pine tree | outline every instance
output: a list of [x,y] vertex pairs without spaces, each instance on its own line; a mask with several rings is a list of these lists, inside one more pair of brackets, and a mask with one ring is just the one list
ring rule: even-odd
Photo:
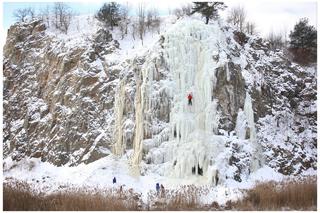
[[315,62],[317,57],[317,32],[314,26],[308,25],[308,19],[306,18],[302,18],[304,19],[300,19],[298,23],[294,26],[294,30],[290,32],[289,36],[290,40],[290,45],[289,50],[293,53],[295,61],[301,63],[306,64],[311,62]]
[[120,10],[120,5],[115,2],[111,2],[109,3],[105,3],[100,9],[96,15],[96,18],[100,21],[104,22],[107,25],[105,26],[110,26],[112,31],[114,26],[118,26],[120,19],[121,21]]
[[201,13],[206,19],[206,24],[208,24],[210,19],[216,19],[218,16],[218,10],[220,9],[222,10],[226,8],[225,4],[222,2],[192,2],[194,3],[194,7],[192,9],[191,15],[197,12]]

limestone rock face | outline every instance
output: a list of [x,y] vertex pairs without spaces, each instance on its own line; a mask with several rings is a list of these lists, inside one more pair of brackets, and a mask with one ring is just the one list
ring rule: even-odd
[[[265,164],[284,174],[298,174],[310,168],[316,168],[317,157],[316,90],[316,69],[311,67],[301,67],[290,62],[281,51],[275,52],[268,49],[268,44],[256,37],[238,34],[231,28],[217,22],[212,28],[214,32],[195,22],[188,27],[186,22],[173,32],[165,32],[155,44],[145,52],[125,59],[120,58],[116,53],[122,48],[109,31],[100,28],[90,36],[81,38],[79,43],[57,38],[47,33],[46,26],[39,20],[28,23],[17,23],[10,28],[4,50],[3,72],[4,78],[4,121],[3,138],[4,156],[19,160],[25,157],[36,157],[59,166],[66,165],[72,166],[83,162],[89,163],[111,154],[128,157],[130,163],[134,165],[142,165],[142,172],[148,170],[164,175],[171,170],[181,171],[188,166],[195,167],[187,171],[190,176],[193,172],[225,175],[219,179],[230,178],[241,181],[257,168]],[[192,107],[188,107],[186,96],[190,89],[194,94],[194,103]],[[187,161],[182,164],[177,158],[182,147],[189,151],[181,158]],[[202,99],[203,106],[196,102]],[[223,169],[215,165],[226,165]],[[185,27],[186,32],[179,32]],[[189,141],[184,145],[182,140]],[[194,134],[186,134],[194,130]],[[199,164],[194,166],[190,162]]]
[[56,40],[44,33],[45,25],[39,21],[35,21],[28,24],[17,24],[10,27],[4,51],[4,135],[5,155],[12,154],[13,159],[18,160],[25,156],[40,157],[44,161],[48,161],[58,165],[68,164],[72,165],[82,162],[91,162],[111,153],[110,148],[112,141],[112,132],[113,110],[115,90],[118,80],[118,71],[111,66],[106,66],[104,57],[117,49],[116,43],[109,32],[100,29],[92,38],[87,41],[86,45],[69,47],[62,41]]
[[230,131],[234,130],[239,109],[244,107],[245,94],[245,81],[241,73],[241,69],[240,65],[237,65],[232,62],[227,62],[224,67],[219,67],[216,72],[217,84],[213,91],[212,90],[212,95],[214,95],[218,98],[219,102],[219,108],[222,112],[221,127],[223,129],[230,132]]

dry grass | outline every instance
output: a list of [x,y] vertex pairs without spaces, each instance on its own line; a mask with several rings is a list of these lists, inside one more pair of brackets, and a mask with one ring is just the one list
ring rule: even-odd
[[298,181],[294,180],[283,182],[278,183],[274,182],[258,183],[254,188],[247,191],[247,196],[242,200],[231,204],[232,208],[236,208],[238,210],[317,210],[317,184],[316,177],[312,177],[314,178],[310,178]]
[[208,193],[209,192],[208,188],[200,187],[196,187],[192,185],[187,186],[183,186],[178,189],[174,190],[166,190],[158,195],[154,192],[149,192],[148,199],[147,210],[158,210],[156,211],[164,210],[168,211],[193,210],[204,210],[210,208],[202,205],[200,201],[200,196]]
[[140,195],[135,193],[131,190],[124,190],[121,192],[118,190],[107,189],[103,191],[95,189],[80,189],[69,188],[60,192],[46,196],[33,190],[26,182],[15,182],[8,184],[4,184],[3,191],[4,195],[3,202],[3,207],[5,211],[45,211],[84,211],[88,210],[95,211],[105,210],[109,211],[126,210],[142,210]]
[[202,205],[199,197],[208,194],[208,188],[191,186],[183,186],[176,190],[166,190],[158,195],[154,192],[148,192],[148,203],[142,203],[141,195],[136,193],[131,189],[122,191],[114,189],[104,189],[106,190],[87,188],[79,189],[62,186],[60,191],[49,195],[45,195],[35,190],[34,186],[31,186],[24,182],[14,181],[4,184],[3,191],[4,194],[3,201],[4,210],[13,210],[17,211],[22,210],[27,211],[31,210],[36,211],[77,211],[79,210],[84,211],[89,210],[94,211],[105,210],[103,211],[132,210],[163,210],[167,211],[192,210],[316,210],[317,195],[316,178],[311,178],[300,181],[291,181],[278,183],[274,182],[260,183],[254,188],[247,191],[247,196],[242,200],[235,202],[228,201],[226,205],[222,206],[215,202],[210,205]]

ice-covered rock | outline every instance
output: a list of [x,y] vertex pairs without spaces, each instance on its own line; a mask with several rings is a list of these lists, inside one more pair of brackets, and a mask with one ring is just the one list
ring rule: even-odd
[[[25,156],[31,156],[60,165],[75,165],[82,162],[89,163],[112,153],[120,158],[124,156],[135,172],[152,172],[175,178],[197,178],[203,182],[215,185],[223,183],[230,179],[241,181],[265,164],[284,174],[297,174],[309,168],[316,168],[316,112],[316,71],[311,68],[306,69],[290,62],[283,53],[270,51],[260,38],[247,35],[244,40],[239,39],[239,34],[222,20],[213,21],[209,26],[196,19],[186,18],[179,20],[163,33],[153,45],[144,52],[125,57],[117,52],[121,45],[113,39],[112,33],[97,27],[93,34],[84,36],[77,40],[60,39],[48,33],[41,22],[19,23],[10,28],[4,52],[4,155],[18,160]],[[188,105],[187,97],[190,92],[193,96],[192,105]]]

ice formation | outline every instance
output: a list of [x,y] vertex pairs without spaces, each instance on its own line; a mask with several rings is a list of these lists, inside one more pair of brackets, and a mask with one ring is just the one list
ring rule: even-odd
[[143,87],[139,79],[137,85],[137,90],[135,100],[135,107],[136,111],[135,116],[136,116],[135,125],[135,135],[133,143],[134,154],[131,163],[136,166],[140,163],[142,156],[142,148],[143,134],[144,122],[143,118],[144,98]]
[[[299,174],[309,168],[317,169],[316,80],[316,67],[308,71],[285,59],[282,52],[270,51],[262,39],[248,35],[248,41],[241,45],[233,28],[219,20],[206,25],[196,17],[178,19],[171,28],[164,26],[160,40],[150,37],[147,47],[137,48],[138,40],[112,38],[106,30],[101,30],[92,22],[82,21],[96,27],[84,27],[86,36],[78,30],[63,36],[46,30],[42,22],[18,23],[10,28],[4,51],[5,98],[4,103],[4,156],[18,161],[25,157],[36,157],[56,165],[76,166],[82,163],[90,163],[101,158],[114,160],[110,172],[128,159],[136,174],[148,176],[155,180],[153,174],[172,177],[180,183],[206,181],[214,185],[245,180],[264,163],[263,155],[266,159],[266,165],[284,174]],[[17,44],[17,34],[30,35]],[[190,92],[193,96],[193,105],[189,107],[187,97]],[[113,142],[113,154],[119,157],[114,158],[109,149]],[[34,46],[34,39],[40,41]],[[102,169],[109,168],[103,163]],[[34,78],[34,73],[39,73],[38,77]],[[137,47],[130,51],[132,45]]]
[[251,171],[255,171],[262,166],[262,165],[264,161],[261,152],[262,154],[261,148],[257,143],[256,136],[256,132],[254,120],[254,113],[252,107],[252,102],[250,94],[247,91],[246,95],[244,107],[244,110],[240,109],[237,117],[236,126],[235,130],[238,137],[238,138],[243,140],[245,139],[249,139],[251,143],[251,146],[254,148],[255,152],[252,158],[250,169]]
[[247,91],[246,95],[244,107],[244,110],[240,109],[239,110],[236,123],[236,128],[235,128],[238,138],[243,140],[246,139],[250,139],[250,141],[255,142],[256,138],[256,133],[254,121],[254,115],[252,107],[252,103],[251,98],[248,92]]
[[115,98],[115,110],[117,110],[115,114],[116,115],[116,119],[115,124],[114,133],[116,140],[116,142],[113,148],[113,153],[118,156],[120,156],[124,154],[125,146],[125,142],[123,138],[123,114],[124,108],[125,88],[125,84],[124,86],[125,81],[123,80],[122,79],[118,88],[118,93],[120,95]]
[[[227,81],[230,81],[232,75],[227,63],[230,59],[224,51],[228,47],[226,35],[218,24],[206,25],[198,20],[189,20],[177,22],[164,36],[163,55],[169,72],[166,84],[163,88],[171,88],[163,92],[171,97],[172,101],[168,126],[171,131],[164,130],[160,133],[153,129],[152,125],[154,109],[160,107],[160,113],[164,113],[163,103],[155,96],[159,96],[159,90],[154,83],[159,80],[159,74],[157,69],[156,60],[153,56],[146,58],[146,61],[136,74],[135,115],[135,130],[133,144],[133,153],[130,159],[130,164],[136,168],[140,165],[143,155],[143,150],[147,151],[149,160],[155,164],[162,164],[162,175],[180,178],[186,178],[191,176],[202,177],[210,183],[215,185],[224,181],[225,175],[228,171],[228,160],[231,154],[225,154],[226,144],[231,139],[226,135],[219,135],[218,129],[220,117],[218,110],[219,101],[213,91],[217,84],[216,69],[223,66],[226,70]],[[236,133],[239,139],[245,140],[247,130],[250,136],[250,140],[254,144],[256,135],[251,98],[247,92],[245,103],[237,118]],[[124,146],[121,134],[123,106],[123,100],[120,96],[124,95],[122,83],[120,84],[116,104],[117,108],[116,125],[119,129],[116,135],[115,153],[122,155]],[[187,94],[193,94],[192,105],[188,104]],[[254,171],[259,163],[252,163]],[[215,60],[213,56],[218,56],[219,60]],[[156,137],[152,135],[157,132]]]
[[[173,98],[173,107],[170,114],[170,122],[172,129],[172,134],[171,138],[173,143],[176,143],[176,147],[174,161],[174,170],[168,172],[177,177],[185,177],[194,174],[206,174],[209,165],[208,144],[213,132],[217,130],[218,119],[216,108],[216,101],[213,96],[212,91],[215,81],[215,68],[219,65],[213,61],[211,57],[217,42],[226,39],[221,39],[222,35],[217,25],[208,26],[204,27],[199,21],[193,21],[187,25],[182,22],[176,26],[179,30],[174,29],[167,34],[165,46],[167,57],[166,59],[169,66],[169,70],[172,71],[172,79],[174,82],[174,88],[175,94]],[[190,92],[193,96],[192,105],[188,105],[187,97]]]
[[250,140],[253,142],[257,141],[256,140],[256,133],[254,121],[254,113],[252,107],[252,103],[251,98],[248,92],[247,91],[246,96],[244,108],[244,113],[246,116],[248,124],[248,128],[250,129]]

